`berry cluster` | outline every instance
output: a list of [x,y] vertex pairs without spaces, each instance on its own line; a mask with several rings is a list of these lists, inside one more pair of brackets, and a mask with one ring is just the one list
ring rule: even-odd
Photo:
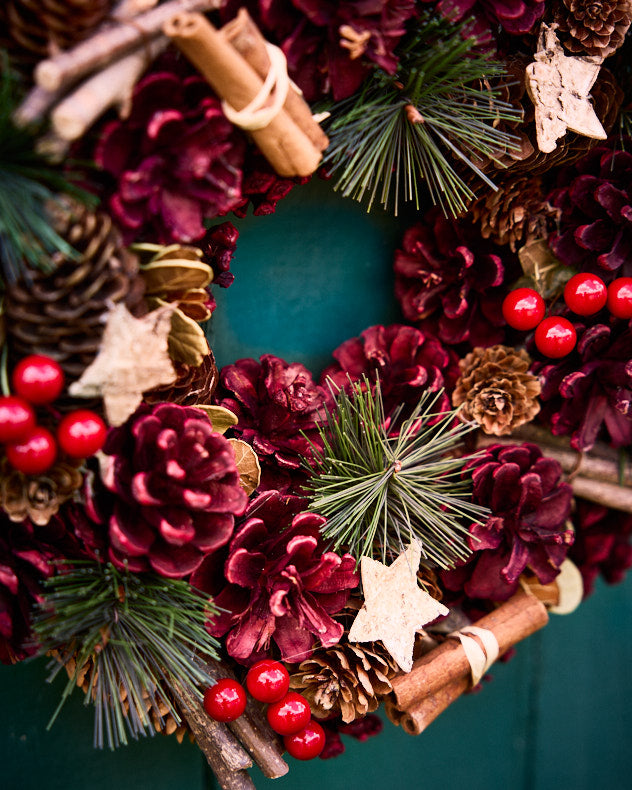
[[5,454],[10,464],[17,470],[28,475],[42,474],[52,467],[60,449],[67,455],[75,459],[87,458],[101,448],[105,440],[107,429],[102,419],[96,414],[88,410],[77,410],[70,413],[61,420],[56,431],[56,437],[46,428],[38,424],[34,407],[51,405],[59,396],[64,389],[64,375],[60,366],[51,358],[40,355],[32,355],[20,360],[13,371],[11,381],[14,394],[0,397],[0,443],[5,444]]
[[[246,685],[251,696],[258,701],[268,704],[266,716],[271,728],[283,737],[286,750],[292,756],[301,760],[313,759],[319,755],[325,745],[325,734],[322,726],[312,719],[309,703],[301,694],[289,690],[289,674],[281,662],[265,659],[255,664],[248,672],[246,679]],[[222,678],[213,686],[207,689],[204,695],[204,707],[209,716],[217,721],[224,722],[232,721],[242,715],[246,707],[247,700],[245,690],[241,684],[230,678]]]
[[[574,326],[569,320],[561,316],[552,316],[545,318],[546,305],[541,295],[531,288],[518,288],[508,294],[503,301],[502,310],[504,319],[512,328],[524,331],[535,329],[535,345],[542,354],[551,358],[562,358],[573,350],[577,339]],[[573,313],[582,316],[594,315],[606,306],[614,317],[624,319],[632,319],[632,277],[617,278],[607,287],[601,278],[591,273],[579,273],[569,279],[564,290],[564,299],[567,306]]]

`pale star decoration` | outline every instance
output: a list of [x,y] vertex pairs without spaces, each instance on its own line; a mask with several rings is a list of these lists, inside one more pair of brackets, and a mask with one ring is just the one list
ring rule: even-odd
[[416,575],[421,557],[421,547],[416,541],[389,566],[365,556],[361,557],[361,573],[365,602],[353,623],[348,638],[350,642],[363,642],[380,640],[403,671],[408,672],[412,669],[415,634],[425,625],[441,615],[447,615],[450,610],[419,587]]
[[136,409],[142,401],[142,393],[155,387],[172,383],[177,377],[167,350],[172,314],[177,305],[171,304],[153,311],[138,319],[131,315],[123,303],[119,303],[110,309],[98,355],[83,373],[80,379],[69,387],[69,393],[74,397],[102,397],[109,425],[120,426]]
[[535,119],[538,148],[545,153],[551,153],[557,146],[557,140],[569,130],[594,139],[606,139],[607,135],[592,106],[589,93],[599,73],[604,57],[574,56],[567,57],[555,34],[555,25],[549,27],[543,23],[539,41],[539,48],[535,55],[535,61],[526,68],[526,86],[535,108]]

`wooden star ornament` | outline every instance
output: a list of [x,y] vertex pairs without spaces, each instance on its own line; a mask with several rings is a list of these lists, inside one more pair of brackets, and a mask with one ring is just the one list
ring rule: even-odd
[[556,149],[558,139],[569,130],[594,139],[606,139],[607,135],[590,101],[590,91],[599,73],[603,58],[596,56],[566,56],[555,34],[556,26],[542,24],[538,51],[535,55],[535,62],[526,67],[526,85],[528,93],[534,104],[537,141],[540,152],[549,153]]
[[97,356],[84,372],[80,379],[69,387],[69,394],[75,397],[102,397],[109,425],[120,426],[136,409],[142,401],[142,393],[159,386],[169,384],[176,380],[177,376],[168,353],[168,338],[171,328],[171,317],[176,305],[171,304],[153,311],[138,319],[131,315],[123,303],[119,303],[110,309],[99,352]]
[[425,625],[439,616],[448,614],[448,608],[434,599],[418,586],[417,573],[421,557],[421,547],[414,541],[389,567],[368,557],[361,557],[361,573],[365,602],[354,621],[348,636],[350,642],[363,642],[380,640],[384,646],[403,671],[408,672],[412,669],[415,634]]

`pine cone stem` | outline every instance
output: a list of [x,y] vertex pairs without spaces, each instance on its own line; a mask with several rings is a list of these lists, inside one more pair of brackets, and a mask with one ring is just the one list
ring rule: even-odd
[[159,35],[164,24],[177,14],[183,12],[206,12],[217,8],[221,5],[220,0],[171,0],[134,18],[134,24],[121,23],[101,30],[72,49],[39,63],[34,74],[36,84],[48,91],[55,91],[68,86],[96,69],[111,63],[131,50]]

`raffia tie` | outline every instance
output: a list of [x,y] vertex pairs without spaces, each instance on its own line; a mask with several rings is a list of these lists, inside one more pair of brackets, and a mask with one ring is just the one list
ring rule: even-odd
[[[490,630],[474,626],[466,626],[459,631],[451,633],[447,636],[460,640],[471,668],[472,685],[476,686],[498,657],[499,653],[499,646],[496,637]],[[480,642],[473,638],[475,635]]]
[[[265,128],[278,115],[286,100],[291,84],[287,71],[287,63],[284,53],[276,46],[266,42],[266,47],[270,61],[270,68],[261,89],[249,104],[241,110],[237,111],[226,100],[222,101],[222,109],[225,115],[231,123],[245,130],[251,131]],[[265,106],[271,96],[273,96],[272,104]]]

